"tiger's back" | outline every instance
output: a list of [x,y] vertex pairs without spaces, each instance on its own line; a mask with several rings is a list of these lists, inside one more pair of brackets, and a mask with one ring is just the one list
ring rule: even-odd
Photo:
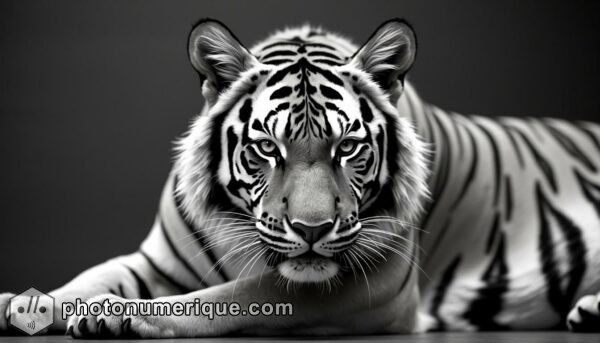
[[407,111],[422,109],[414,118],[421,134],[434,144],[433,201],[423,223],[426,233],[421,235],[423,274],[420,280],[423,295],[422,310],[437,320],[433,325],[435,329],[539,329],[563,326],[567,315],[575,302],[585,294],[594,294],[600,286],[600,173],[600,127],[593,123],[574,123],[559,119],[467,116],[443,111],[420,101],[414,90],[407,88],[406,97],[399,104]]

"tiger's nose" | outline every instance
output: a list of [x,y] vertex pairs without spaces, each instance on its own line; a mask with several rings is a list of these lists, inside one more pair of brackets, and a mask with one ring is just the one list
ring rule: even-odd
[[316,242],[319,240],[332,230],[334,226],[334,222],[327,222],[316,226],[306,225],[302,223],[296,222],[292,222],[292,230],[302,237],[307,243],[311,244]]

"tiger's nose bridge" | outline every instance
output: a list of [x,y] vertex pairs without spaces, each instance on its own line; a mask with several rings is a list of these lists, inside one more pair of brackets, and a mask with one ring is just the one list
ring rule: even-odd
[[291,222],[297,222],[307,226],[318,226],[328,222],[334,222],[336,215],[336,206],[337,188],[331,171],[327,170],[326,166],[316,166],[307,169],[295,171],[290,177],[293,178],[292,187],[287,188],[287,216]]

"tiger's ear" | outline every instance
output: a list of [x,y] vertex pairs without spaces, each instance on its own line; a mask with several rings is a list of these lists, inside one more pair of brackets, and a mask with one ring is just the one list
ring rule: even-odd
[[205,81],[203,87],[204,92],[210,91],[212,96],[216,96],[238,78],[241,73],[258,63],[257,59],[247,50],[226,26],[218,21],[210,19],[203,19],[195,25],[189,35],[188,50],[189,56],[191,63],[201,76],[202,81]]
[[403,82],[405,76],[415,60],[416,50],[416,38],[414,32],[409,24],[402,19],[393,19],[383,23],[372,35],[368,40],[355,54],[350,63],[370,74],[383,90],[388,93],[396,87],[398,81]]

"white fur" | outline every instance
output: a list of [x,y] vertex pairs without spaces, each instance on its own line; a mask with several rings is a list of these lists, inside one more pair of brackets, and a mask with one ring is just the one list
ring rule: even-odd
[[339,271],[339,265],[329,259],[315,259],[297,258],[281,262],[277,268],[280,274],[285,278],[294,282],[305,283],[322,283],[335,277]]

